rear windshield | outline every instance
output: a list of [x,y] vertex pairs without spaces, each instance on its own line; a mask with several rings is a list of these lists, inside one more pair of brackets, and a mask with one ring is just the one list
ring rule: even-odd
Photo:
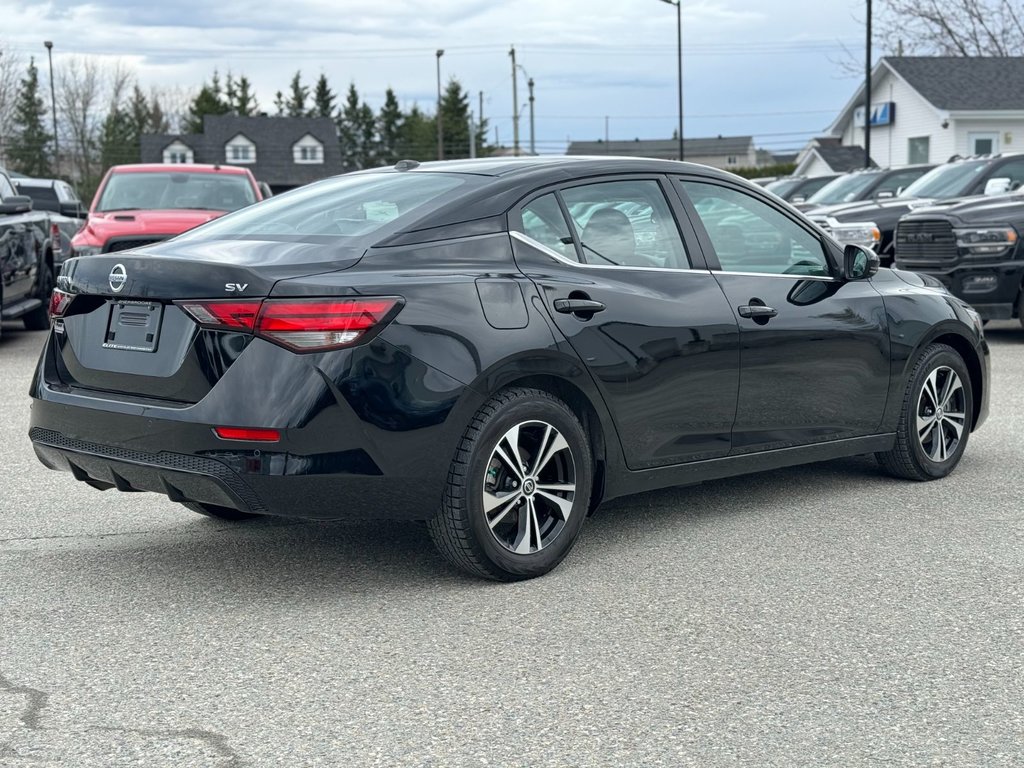
[[270,199],[248,209],[206,224],[177,239],[222,239],[227,238],[280,239],[292,241],[359,238],[389,227],[394,231],[398,226],[428,214],[450,198],[453,191],[467,183],[468,176],[424,172],[408,173],[354,174],[327,179]]
[[109,178],[96,207],[97,213],[124,210],[201,210],[234,211],[256,202],[255,192],[247,176],[235,173],[204,173],[163,171],[116,173]]
[[859,194],[879,178],[879,174],[854,174],[836,178],[824,186],[808,198],[806,202],[822,204],[836,204],[856,200]]
[[962,195],[989,164],[989,160],[978,160],[938,166],[922,176],[910,185],[901,193],[900,197],[936,198],[941,199],[955,197]]
[[16,183],[21,194],[31,197],[34,203],[45,202],[58,203],[58,198],[56,191],[53,187],[44,187],[23,185]]

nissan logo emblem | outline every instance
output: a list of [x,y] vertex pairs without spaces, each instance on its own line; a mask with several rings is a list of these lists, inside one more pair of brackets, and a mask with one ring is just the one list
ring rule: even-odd
[[114,266],[108,276],[108,280],[111,290],[116,293],[121,291],[124,287],[127,281],[127,274],[124,265],[119,263]]

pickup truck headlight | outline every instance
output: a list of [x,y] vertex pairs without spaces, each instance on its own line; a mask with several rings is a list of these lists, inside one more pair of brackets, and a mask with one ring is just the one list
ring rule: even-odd
[[828,231],[840,244],[855,244],[862,247],[870,248],[877,251],[881,238],[880,228],[872,221],[850,223],[829,222]]
[[966,251],[971,255],[987,256],[1000,255],[1013,248],[1018,239],[1018,234],[1012,226],[1000,226],[996,227],[972,228],[955,228],[953,231],[956,237],[957,247]]
[[73,257],[99,255],[102,251],[102,246],[81,245],[79,246],[72,246],[72,255]]

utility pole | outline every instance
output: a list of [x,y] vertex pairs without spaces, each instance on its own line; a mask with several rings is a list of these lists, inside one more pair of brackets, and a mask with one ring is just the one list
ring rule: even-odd
[[[484,93],[481,89],[478,93],[479,102],[478,123],[480,127],[482,146],[486,139],[484,132],[484,112],[483,108],[484,100]],[[474,145],[476,137],[474,134]]]
[[444,49],[438,49],[436,52],[437,66],[437,103],[436,118],[438,142],[437,150],[438,160],[444,160],[443,129],[443,121],[441,97],[441,75],[440,66],[441,58],[444,53]]
[[517,91],[517,74],[515,52],[514,46],[511,46],[509,54],[511,58],[512,74],[513,114],[513,155],[518,157],[520,153],[519,140],[519,107]]
[[55,100],[55,90],[53,74],[52,55],[53,41],[44,41],[44,46],[48,49],[49,67],[49,73],[51,96],[51,109],[53,116],[54,146],[54,163],[53,174],[59,175],[58,164],[59,166],[59,148],[57,126],[57,114]]
[[865,159],[863,167],[867,168],[871,165],[870,142],[871,106],[872,90],[871,71],[872,15],[872,0],[867,0],[866,41],[866,52],[865,69],[866,73],[864,131]]
[[475,134],[475,128],[472,110],[470,111],[468,117],[469,143],[469,159],[476,159]]
[[528,80],[529,97],[530,119],[530,151],[531,155],[535,155],[535,134],[534,111],[534,80],[530,77]]

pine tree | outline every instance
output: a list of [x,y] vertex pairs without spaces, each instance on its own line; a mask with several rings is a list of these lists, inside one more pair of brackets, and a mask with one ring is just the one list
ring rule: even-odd
[[405,116],[399,128],[396,145],[396,154],[400,159],[429,160],[437,159],[437,153],[436,149],[437,141],[436,120],[423,114],[415,104]]
[[136,163],[140,161],[139,129],[135,115],[123,110],[119,105],[113,103],[102,126],[99,140],[101,165],[104,170],[113,165],[129,163]]
[[315,86],[313,97],[314,106],[312,112],[313,116],[334,118],[336,109],[336,95],[329,86],[326,76],[321,74]]
[[14,132],[10,142],[8,153],[11,169],[32,176],[47,177],[52,175],[50,159],[46,146],[54,137],[44,129],[44,119],[47,113],[43,100],[40,95],[38,73],[33,57],[30,61],[26,76],[21,82],[17,99],[14,105],[13,122]]
[[338,119],[338,126],[343,164],[346,169],[360,169],[369,167],[374,163],[376,122],[373,112],[365,102],[361,102],[354,83],[351,83]]
[[223,99],[218,71],[215,70],[210,84],[204,83],[198,94],[193,100],[189,108],[189,112],[184,121],[185,133],[203,133],[203,116],[208,115],[223,115],[228,113],[232,107]]
[[391,165],[404,158],[399,153],[399,145],[401,137],[403,114],[393,89],[389,87],[386,92],[384,103],[377,117],[377,130],[378,140],[377,158],[381,165]]
[[443,131],[444,155],[445,159],[464,158],[469,157],[470,137],[469,122],[469,98],[468,93],[464,92],[459,81],[454,77],[449,80],[441,99],[441,112],[443,120]]
[[284,106],[287,115],[291,117],[303,117],[308,115],[306,104],[309,94],[309,87],[302,85],[301,78],[301,71],[297,71],[294,76],[290,84],[291,92]]
[[234,100],[232,104],[234,112],[238,115],[248,117],[257,114],[259,110],[259,105],[257,100],[251,83],[245,75],[242,75],[237,82],[235,96]]
[[276,116],[280,117],[285,115],[285,101],[282,93],[279,89],[275,95],[274,103],[276,114]]

